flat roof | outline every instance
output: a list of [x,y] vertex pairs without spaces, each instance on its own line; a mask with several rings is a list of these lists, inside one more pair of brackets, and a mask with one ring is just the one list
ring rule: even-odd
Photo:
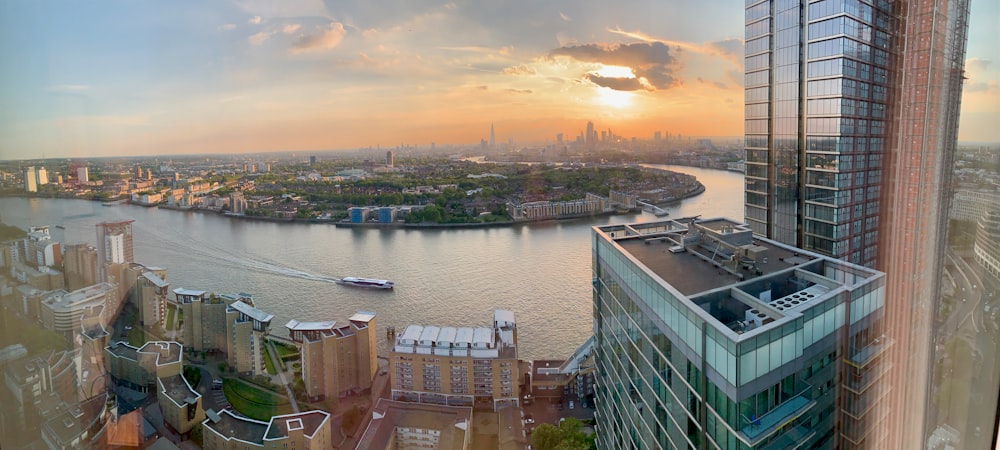
[[473,411],[471,407],[458,407],[394,401],[383,398],[379,400],[372,412],[372,418],[356,448],[366,450],[371,449],[384,450],[395,435],[395,428],[402,427],[439,431],[438,450],[459,450],[464,448],[466,434],[471,433]]
[[139,353],[153,353],[158,354],[157,358],[156,365],[164,365],[179,362],[182,356],[182,345],[174,341],[149,341],[139,349]]
[[99,283],[94,285],[82,288],[68,293],[62,290],[54,291],[52,295],[46,297],[43,303],[53,308],[70,308],[80,306],[89,303],[96,303],[104,300],[107,293],[115,290],[115,286],[108,283]]
[[201,396],[199,393],[192,389],[182,375],[174,375],[172,376],[159,378],[157,379],[162,391],[178,406],[182,406],[186,404],[190,405],[194,405]]
[[303,322],[293,319],[285,325],[289,330],[296,331],[317,331],[332,330],[335,326],[335,321],[304,322]]
[[233,439],[258,445],[263,445],[263,440],[269,424],[268,423],[240,416],[236,416],[228,410],[224,410],[214,418],[207,418],[202,424],[209,428],[227,440]]
[[181,288],[178,288],[173,291],[175,295],[194,296],[200,296],[204,295],[207,291],[193,290]]
[[285,438],[289,435],[289,431],[294,431],[301,430],[304,435],[311,438],[330,418],[330,414],[324,411],[316,410],[294,414],[275,416],[272,417],[266,432],[264,438],[270,440]]
[[375,318],[376,314],[375,312],[362,311],[358,311],[358,312],[349,318],[349,321],[362,322],[366,323],[370,321]]
[[243,314],[250,317],[256,321],[261,322],[268,323],[274,318],[274,314],[269,314],[255,308],[241,301],[236,301],[229,305],[229,306]]
[[[667,248],[677,245],[669,240],[646,243],[650,235],[638,235],[612,239],[627,253],[679,292],[688,296],[745,281],[735,275],[696,255],[695,252],[711,259],[714,253],[706,248],[690,244],[684,252],[674,253]],[[813,257],[770,244],[754,237],[752,244],[766,248],[767,258],[755,262],[755,267],[765,275],[776,272],[811,261]],[[728,262],[715,253],[716,262],[723,264]],[[686,235],[687,232],[670,231],[673,234]],[[797,253],[801,256],[798,260],[792,259]],[[709,223],[721,225],[716,219]]]
[[132,346],[122,341],[112,341],[107,348],[115,356],[127,358],[134,361],[138,360],[137,354],[138,348]]

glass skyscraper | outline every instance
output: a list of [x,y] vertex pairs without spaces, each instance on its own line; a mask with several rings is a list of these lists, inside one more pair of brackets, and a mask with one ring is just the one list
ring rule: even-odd
[[788,244],[882,270],[886,273],[886,326],[895,343],[889,395],[888,419],[884,426],[885,448],[919,448],[926,437],[926,408],[931,355],[932,319],[939,293],[963,75],[969,8],[969,0],[747,0],[745,4],[745,143],[746,172],[745,219],[756,233]]
[[846,448],[864,444],[879,422],[869,415],[887,393],[879,381],[889,368],[883,359],[894,341],[884,334],[885,277],[878,271],[756,237],[747,225],[726,219],[689,220],[595,227],[593,238],[593,302],[596,371],[595,396],[598,447],[602,449],[735,449]]

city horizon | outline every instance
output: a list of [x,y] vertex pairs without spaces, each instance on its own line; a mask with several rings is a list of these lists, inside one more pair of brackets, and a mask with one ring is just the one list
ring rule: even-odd
[[[0,148],[6,159],[27,159],[42,155],[74,158],[144,154],[256,153],[294,149],[313,151],[411,143],[449,145],[471,144],[489,136],[487,124],[495,123],[497,142],[545,142],[561,132],[571,139],[589,119],[623,136],[650,137],[657,130],[694,136],[742,136],[743,65],[742,15],[722,3],[694,6],[679,2],[638,5],[587,15],[597,5],[551,4],[532,9],[447,4],[389,8],[296,1],[278,7],[241,2],[202,6],[205,14],[186,16],[166,8],[132,7],[112,12],[72,6],[43,9],[33,3],[10,6],[4,15],[5,44],[4,52],[24,64],[8,64],[0,98],[8,105],[0,131]],[[988,18],[996,15],[996,5],[975,5],[971,20],[960,141],[1000,142],[994,123],[1000,120],[1000,70],[996,48],[990,46]],[[30,17],[46,17],[59,27],[35,27]]]

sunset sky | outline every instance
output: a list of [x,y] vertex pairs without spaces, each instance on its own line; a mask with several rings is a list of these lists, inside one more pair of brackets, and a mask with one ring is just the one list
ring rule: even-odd
[[[471,144],[488,137],[490,124],[495,123],[497,140],[524,143],[552,141],[559,131],[571,140],[591,120],[622,135],[650,138],[655,130],[688,135],[737,136],[743,133],[743,2],[672,0],[616,2],[585,0],[450,3],[406,0],[343,1],[297,0],[267,1],[39,1],[0,2],[0,159],[121,155],[340,149],[373,146]],[[973,1],[960,141],[1000,141],[1000,49],[996,42],[1000,8],[996,1]]]

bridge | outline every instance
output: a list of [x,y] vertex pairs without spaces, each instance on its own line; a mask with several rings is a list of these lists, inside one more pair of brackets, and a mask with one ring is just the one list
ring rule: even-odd
[[656,217],[662,217],[668,215],[668,211],[655,205],[645,202],[636,200],[636,204],[642,207],[643,210],[653,213]]

